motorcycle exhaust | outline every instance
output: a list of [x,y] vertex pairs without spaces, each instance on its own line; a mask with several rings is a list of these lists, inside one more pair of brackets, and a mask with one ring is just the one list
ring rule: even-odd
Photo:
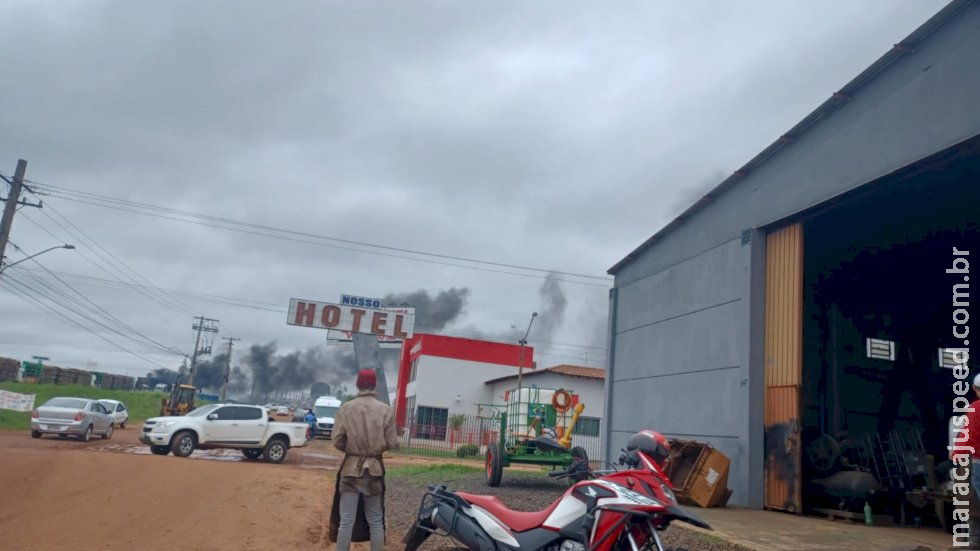
[[476,521],[450,504],[443,502],[437,504],[432,515],[432,524],[473,551],[493,550],[497,548],[496,544]]

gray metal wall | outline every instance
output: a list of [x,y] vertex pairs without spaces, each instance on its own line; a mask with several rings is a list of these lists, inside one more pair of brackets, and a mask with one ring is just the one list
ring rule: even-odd
[[629,433],[651,427],[669,435],[709,441],[733,460],[729,486],[734,489],[732,504],[761,508],[763,493],[763,376],[765,235],[757,229],[806,210],[980,133],[980,8],[976,2],[918,46],[915,53],[896,62],[856,94],[847,106],[827,118],[652,246],[618,269],[610,296],[610,342],[607,372],[606,455],[615,458]]

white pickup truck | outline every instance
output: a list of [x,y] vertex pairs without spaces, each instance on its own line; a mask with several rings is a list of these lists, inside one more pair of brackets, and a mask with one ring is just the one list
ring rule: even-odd
[[272,463],[281,463],[286,457],[289,448],[306,446],[308,424],[302,423],[274,422],[266,407],[243,404],[212,404],[197,408],[183,416],[159,417],[148,419],[144,424],[138,440],[150,446],[151,453],[158,455],[166,455],[172,451],[175,456],[184,457],[190,456],[195,449],[210,449],[217,448],[240,449],[245,457],[252,460],[261,458]]

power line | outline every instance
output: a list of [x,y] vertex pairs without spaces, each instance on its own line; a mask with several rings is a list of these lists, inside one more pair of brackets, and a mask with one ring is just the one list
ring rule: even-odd
[[[87,297],[35,259],[31,259],[52,277],[69,289],[101,314],[105,319],[121,328],[125,331],[129,331],[141,338],[143,342],[112,329],[91,318],[86,318],[115,332],[121,336],[128,338],[151,348],[155,348],[165,353],[180,355],[185,354],[174,347],[167,346],[147,336],[121,320]],[[29,276],[55,293],[70,301],[79,307],[88,310],[86,306],[79,301],[52,286],[48,285],[45,281],[28,272]],[[14,245],[17,250],[23,253],[20,248]],[[14,269],[19,270],[20,266]]]
[[[79,249],[76,249],[82,257],[94,266],[111,277],[118,279],[117,275],[109,271],[106,266],[114,270],[123,277],[135,283],[136,279],[129,275],[111,260],[94,248],[90,248],[91,252],[95,254],[104,264],[100,264],[90,258]],[[159,295],[165,295],[166,294],[158,289],[157,293],[152,292],[142,293],[149,299],[169,309],[184,315],[194,315],[193,311],[189,306],[178,303],[172,299],[169,302]],[[87,239],[98,248],[103,250],[113,258],[115,258],[108,250],[79,229],[77,234],[43,210],[42,214],[80,243],[85,243]],[[61,240],[46,228],[25,214],[23,217],[57,239]],[[49,205],[48,208],[68,224],[76,227],[66,218]],[[131,268],[132,272],[154,287],[153,283]],[[85,235],[84,239],[79,234]]]
[[[278,304],[268,303],[246,299],[173,289],[167,289],[168,292],[178,294],[194,300],[201,300],[230,306],[284,314],[288,312],[288,308]],[[124,282],[113,281],[86,275],[63,272],[57,272],[64,276],[78,279],[82,284],[138,292],[138,285]],[[485,339],[492,339],[505,342],[511,339],[511,335],[490,333],[460,329],[446,330],[441,327],[416,325],[417,330],[439,332],[455,336],[467,336]],[[537,345],[536,349],[546,349],[575,354],[575,350],[563,349],[559,347],[566,347],[575,349],[594,350],[598,353],[607,351],[605,347],[554,341],[532,340],[532,344]],[[564,356],[570,358],[575,356]]]
[[193,313],[193,310],[187,305],[166,295],[164,292],[151,281],[133,268],[123,260],[119,258],[63,215],[53,206],[48,206],[52,212],[93,243],[110,257],[138,278],[143,281],[152,288],[158,291],[165,297],[171,300],[179,308],[184,308],[186,313]]
[[[221,224],[261,230],[258,234],[270,237],[283,238],[283,236],[269,234],[271,232],[384,250],[476,264],[538,272],[533,277],[542,278],[551,273],[568,277],[610,282],[610,277],[569,272],[455,256],[352,240],[252,223],[194,212],[175,209],[101,195],[32,181],[35,185],[42,186],[52,195],[67,200],[107,208],[235,231],[244,231],[237,228],[216,224]],[[335,246],[340,249],[418,261],[425,259],[383,253],[375,251]],[[443,262],[429,262],[470,269],[482,269],[478,267]],[[512,275],[531,275],[483,268],[484,271],[490,271]],[[568,282],[604,286],[609,285],[575,281]],[[305,243],[323,245],[319,243],[300,240]],[[215,223],[210,224],[201,221]]]
[[64,313],[44,303],[44,302],[30,294],[31,292],[38,293],[35,289],[10,277],[6,277],[0,284],[13,294],[27,301],[32,302],[55,315],[105,341],[114,347],[156,366],[167,369],[168,367],[155,361],[149,359],[135,352],[124,347],[64,314]]

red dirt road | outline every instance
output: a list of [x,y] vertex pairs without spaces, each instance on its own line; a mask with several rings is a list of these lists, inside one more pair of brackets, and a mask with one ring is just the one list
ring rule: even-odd
[[[328,441],[318,441],[308,448],[291,451],[286,463],[278,465],[244,461],[239,452],[223,451],[213,455],[197,450],[191,458],[152,456],[136,439],[139,427],[117,430],[111,440],[95,439],[88,443],[47,436],[37,441],[24,432],[0,432],[0,548],[7,550],[174,550],[308,550],[333,548],[325,534],[337,458]],[[393,550],[399,535],[389,534],[389,545]],[[354,547],[367,549],[366,543]]]

